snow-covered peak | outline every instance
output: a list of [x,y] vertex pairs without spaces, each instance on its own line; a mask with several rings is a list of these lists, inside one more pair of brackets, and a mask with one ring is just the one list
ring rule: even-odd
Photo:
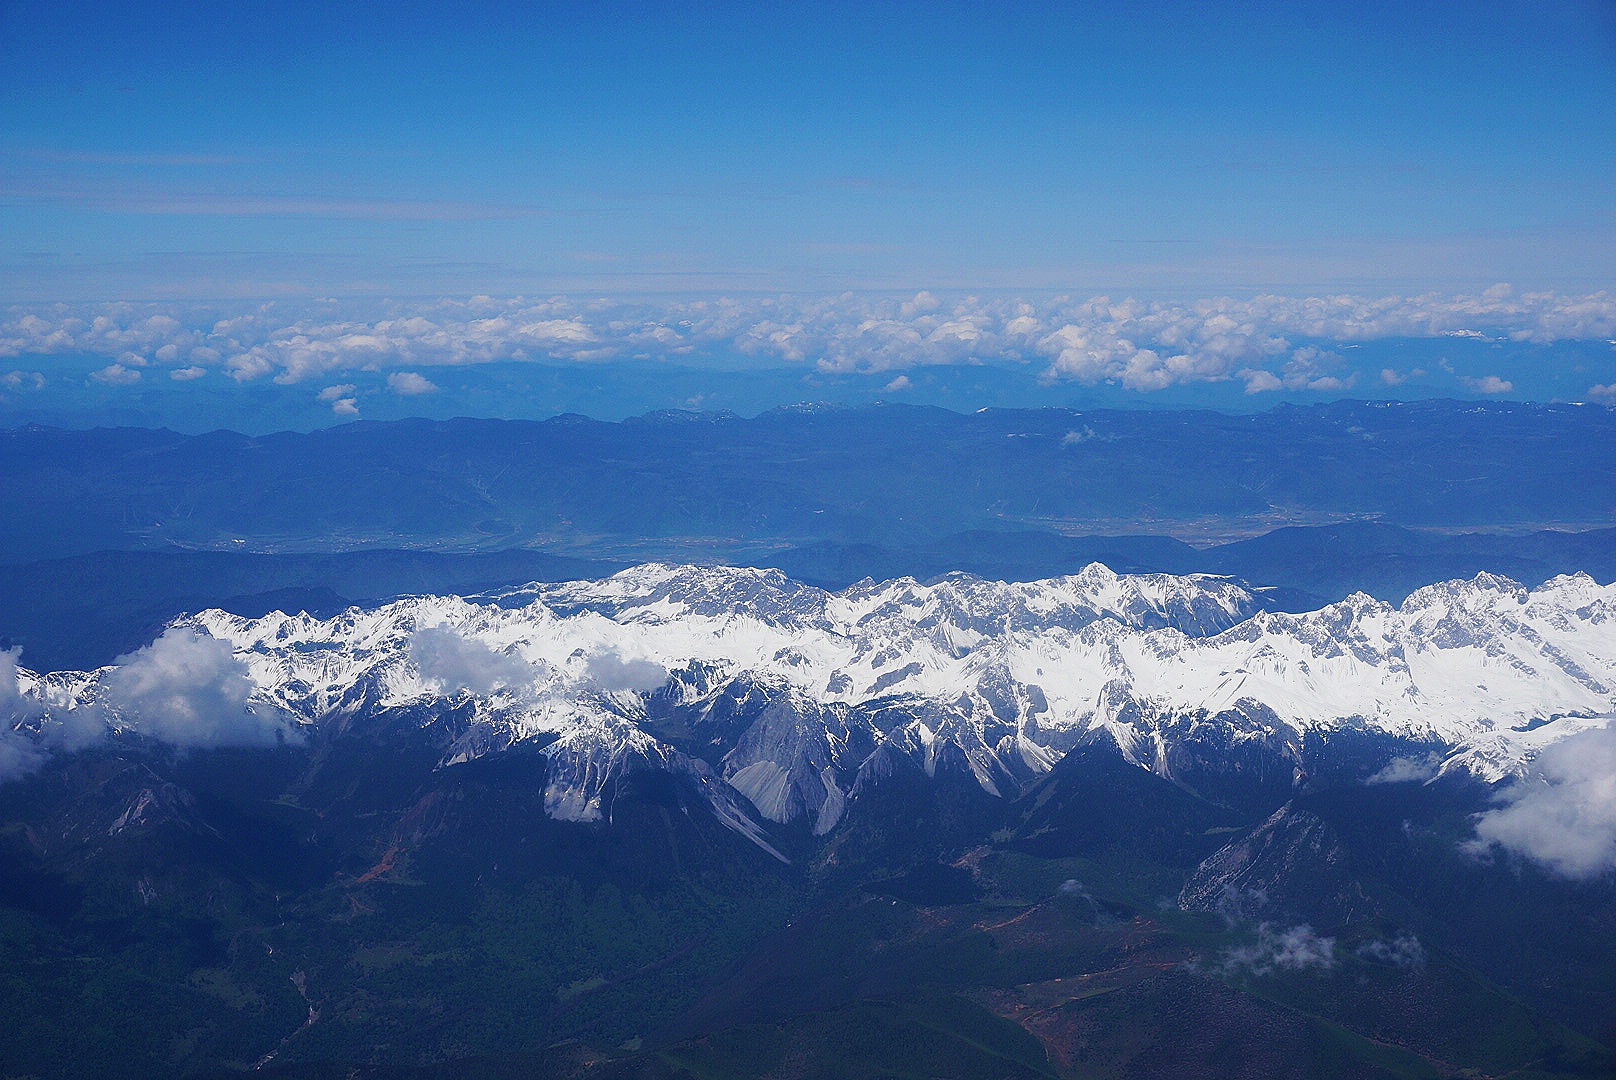
[[[1555,579],[1534,590],[1491,574],[1428,586],[1395,608],[1361,593],[1302,615],[1261,612],[1252,593],[1228,579],[1116,574],[1100,564],[1048,581],[1008,584],[956,573],[924,583],[905,578],[830,592],[797,583],[775,570],[650,564],[597,581],[531,585],[482,598],[414,597],[325,619],[276,613],[257,620],[206,610],[175,628],[222,642],[253,688],[244,707],[310,727],[347,724],[385,710],[412,710],[426,722],[451,704],[470,726],[446,762],[542,736],[554,767],[545,805],[561,816],[598,816],[608,776],[627,766],[678,769],[764,818],[832,828],[855,791],[900,768],[958,769],[995,794],[1008,795],[1083,740],[1103,733],[1139,764],[1173,776],[1187,731],[1266,739],[1291,754],[1305,736],[1351,729],[1441,748],[1458,766],[1495,779],[1517,768],[1542,742],[1616,708],[1616,592],[1581,574]],[[90,701],[120,723],[115,668],[73,677],[20,674],[17,693],[44,712]]]

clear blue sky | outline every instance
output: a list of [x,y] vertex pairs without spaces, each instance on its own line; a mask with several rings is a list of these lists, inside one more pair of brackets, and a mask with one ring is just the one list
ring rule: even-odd
[[1606,2],[1249,4],[472,4],[100,4],[0,3],[0,301],[697,290],[988,289],[1124,290],[1157,296],[1480,289],[1495,282],[1578,293],[1616,285],[1616,4]]

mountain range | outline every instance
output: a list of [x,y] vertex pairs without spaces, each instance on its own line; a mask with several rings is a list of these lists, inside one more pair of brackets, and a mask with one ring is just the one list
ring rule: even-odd
[[[433,1077],[1233,1077],[1607,1077],[1616,1040],[1615,624],[1608,408],[1437,403],[1282,408],[1265,415],[797,408],[755,418],[670,412],[621,423],[401,422],[261,438],[19,428],[0,440],[13,527],[0,550],[0,1076],[414,1079]],[[910,472],[865,470],[871,454]]]
[[[763,844],[759,822],[808,823],[821,836],[836,825],[849,801],[897,772],[960,771],[993,797],[1012,797],[1076,746],[1104,740],[1129,762],[1185,786],[1260,799],[1346,768],[1362,781],[1417,757],[1427,777],[1458,769],[1491,783],[1519,773],[1542,746],[1603,723],[1616,707],[1616,589],[1576,574],[1531,589],[1487,574],[1419,589],[1396,608],[1362,594],[1302,615],[1263,611],[1258,594],[1225,578],[1116,574],[1096,563],[1069,577],[1009,585],[958,574],[931,581],[864,582],[834,593],[791,581],[778,571],[650,564],[595,581],[537,584],[476,597],[414,597],[326,618],[275,612],[254,620],[211,609],[180,621],[125,663],[91,673],[20,674],[20,700],[46,744],[93,714],[113,730],[142,731],[161,704],[179,741],[301,741],[323,728],[409,714],[412,724],[442,729],[444,766],[522,745],[541,745],[551,775],[543,801],[552,817],[591,821],[607,814],[611,789],[632,770],[665,770],[685,777],[720,816]],[[238,702],[217,680],[238,679]]]

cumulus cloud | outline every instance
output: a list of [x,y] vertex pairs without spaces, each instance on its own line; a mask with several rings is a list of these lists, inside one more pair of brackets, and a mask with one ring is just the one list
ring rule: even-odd
[[171,381],[188,381],[200,378],[206,375],[208,369],[200,366],[190,366],[182,368],[175,369],[170,372]]
[[354,394],[357,387],[353,384],[339,384],[325,387],[317,395],[317,399],[321,401],[335,401]]
[[90,379],[109,385],[129,385],[140,381],[142,377],[141,371],[137,368],[126,367],[123,363],[114,363],[92,373]]
[[335,399],[332,404],[332,413],[341,416],[357,416],[359,412],[356,398],[352,397]]
[[1344,362],[1340,355],[1314,346],[1307,346],[1293,351],[1286,363],[1282,366],[1280,382],[1286,389],[1332,392],[1350,388],[1356,381],[1356,372],[1343,377],[1331,372],[1338,372]]
[[586,662],[586,674],[603,689],[609,691],[651,691],[661,686],[667,680],[667,671],[658,663],[644,659],[625,657],[613,649],[590,656]]
[[1511,392],[1514,388],[1512,383],[1496,375],[1488,375],[1482,378],[1460,377],[1460,381],[1469,389],[1476,393],[1487,394],[1497,394]]
[[1334,392],[1350,386],[1356,374],[1320,343],[1352,343],[1391,337],[1472,337],[1533,343],[1616,338],[1616,295],[1501,292],[1491,289],[1476,295],[1257,297],[1171,302],[1108,297],[1008,299],[918,293],[908,297],[848,293],[827,297],[767,297],[624,300],[570,297],[378,302],[359,309],[324,301],[302,306],[271,303],[229,312],[151,305],[53,306],[0,312],[0,357],[73,353],[106,357],[102,381],[131,383],[152,363],[172,371],[220,370],[243,383],[266,377],[288,385],[355,371],[392,371],[396,392],[431,381],[422,368],[503,361],[589,361],[731,352],[832,373],[905,371],[918,366],[992,361],[1035,364],[1047,380],[1110,383],[1146,392],[1193,382],[1240,380],[1251,394],[1282,389]]
[[1284,382],[1276,375],[1270,371],[1258,369],[1243,369],[1235,373],[1236,377],[1245,381],[1245,393],[1249,395],[1278,390],[1284,387]]
[[1616,401],[1616,384],[1597,384],[1590,387],[1587,393],[1590,397],[1610,401]]
[[150,645],[120,658],[101,680],[102,692],[115,715],[142,733],[174,745],[186,747],[275,745],[290,734],[280,715],[267,707],[261,712],[248,701],[256,688],[245,664],[234,657],[230,644],[189,628],[171,627]]
[[387,378],[388,387],[400,395],[416,395],[429,394],[438,391],[439,387],[428,379],[415,372],[402,371],[390,374]]
[[436,685],[442,692],[452,694],[466,689],[478,694],[486,694],[502,688],[518,688],[530,684],[535,676],[534,668],[520,657],[495,651],[479,641],[465,637],[448,625],[421,628],[411,635],[406,651],[409,658],[424,679]]
[[1536,758],[1531,774],[1512,785],[1502,796],[1503,805],[1480,815],[1475,824],[1476,838],[1465,846],[1472,853],[1483,854],[1495,847],[1524,857],[1567,879],[1589,880],[1616,869],[1616,726],[1586,730],[1549,745]]
[[1247,971],[1258,976],[1270,974],[1276,970],[1297,971],[1310,969],[1329,970],[1336,966],[1335,939],[1317,935],[1310,926],[1303,924],[1280,931],[1265,923],[1258,926],[1256,941],[1248,945],[1227,949],[1223,954],[1223,964],[1227,971]]
[[13,370],[0,377],[0,385],[12,391],[29,391],[42,389],[46,381],[43,373],[36,371]]

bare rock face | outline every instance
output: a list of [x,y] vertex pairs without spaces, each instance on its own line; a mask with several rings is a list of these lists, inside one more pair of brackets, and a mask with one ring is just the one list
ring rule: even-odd
[[1201,864],[1184,885],[1177,902],[1182,910],[1212,911],[1240,919],[1294,918],[1304,915],[1332,926],[1367,920],[1377,914],[1348,863],[1347,849],[1328,824],[1316,815],[1288,803],[1250,833],[1220,849]]

